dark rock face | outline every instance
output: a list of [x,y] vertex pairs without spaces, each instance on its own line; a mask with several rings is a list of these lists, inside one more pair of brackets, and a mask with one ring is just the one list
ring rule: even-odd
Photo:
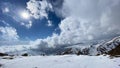
[[23,54],[21,55],[23,56],[30,56],[26,53],[25,53]]
[[0,64],[0,67],[2,67],[2,64]]
[[84,48],[86,49],[83,49],[81,53],[85,55],[88,55],[89,53],[89,48]]
[[0,56],[8,56],[8,54],[2,53],[0,53]]
[[114,49],[113,49],[107,53],[112,56],[120,55],[120,45],[119,45]]

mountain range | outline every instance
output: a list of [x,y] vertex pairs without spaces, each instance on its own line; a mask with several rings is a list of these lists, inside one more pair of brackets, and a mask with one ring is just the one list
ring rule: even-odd
[[105,42],[99,42],[101,43],[91,45],[82,43],[74,44],[76,45],[59,46],[55,48],[47,48],[41,49],[37,48],[37,49],[32,47],[28,45],[23,45],[25,46],[20,45],[16,46],[1,46],[0,49],[0,53],[4,53],[10,55],[21,55],[27,53],[25,54],[34,55],[62,55],[69,54],[84,55],[92,55],[90,56],[95,55],[107,54],[112,55],[120,55],[120,36],[119,36],[117,37],[116,37],[109,41]]

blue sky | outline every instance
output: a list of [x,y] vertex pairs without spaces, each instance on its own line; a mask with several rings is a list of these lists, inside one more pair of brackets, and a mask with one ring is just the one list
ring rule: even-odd
[[[53,31],[54,33],[58,33],[59,35],[60,31],[58,28],[58,24],[60,23],[61,19],[60,17],[56,16],[57,15],[53,12],[50,12],[49,10],[48,15],[48,19],[52,22],[52,26],[47,26],[48,21],[47,20],[46,18],[38,19],[36,19],[32,17],[28,20],[22,19],[19,14],[19,11],[22,11],[20,12],[24,11],[24,8],[25,10],[27,5],[25,4],[30,0],[0,0],[0,20],[4,20],[4,21],[10,25],[12,27],[16,29],[18,34],[20,37],[20,39],[25,40],[34,40],[40,38],[45,38],[52,35]],[[29,29],[24,26],[23,26],[18,23],[23,22],[28,22],[29,20],[32,21],[33,24],[32,25]],[[20,21],[15,21],[17,20],[13,19],[13,15],[14,16],[18,18],[21,18]],[[1,12],[6,8],[10,9],[9,10],[9,12]],[[0,21],[0,26],[7,26],[1,21]]]

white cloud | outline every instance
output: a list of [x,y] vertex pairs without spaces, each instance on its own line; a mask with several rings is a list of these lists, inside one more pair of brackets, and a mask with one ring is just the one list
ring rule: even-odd
[[53,25],[52,21],[48,20],[47,26],[49,27],[53,26]]
[[14,41],[16,41],[20,38],[19,37],[15,28],[11,27],[0,27],[0,35],[1,41],[12,41],[10,40]]
[[28,28],[32,27],[32,21],[29,21],[28,25],[25,26]]
[[[29,0],[31,1],[27,2],[27,7],[26,7],[31,17],[34,17],[36,19],[41,19],[45,17],[47,19],[48,19],[48,15],[47,11],[52,11],[52,5],[48,2],[46,1],[48,0],[39,1],[41,0]],[[22,24],[26,26],[28,28],[30,28],[32,25],[32,21],[28,21],[30,22],[28,23],[27,24],[23,22]],[[52,22],[48,20],[48,22],[47,26],[53,26]]]
[[33,16],[35,19],[39,19],[44,17],[48,18],[48,16],[46,10],[51,10],[52,8],[51,4],[49,3],[45,0],[41,1],[37,0],[29,0],[31,1],[27,2],[27,8],[30,12],[32,17]]
[[[69,36],[70,39],[72,35],[74,40],[75,39],[79,41],[90,40],[95,40],[93,39],[97,40],[104,39],[107,37],[116,36],[114,35],[120,34],[120,30],[119,28],[120,22],[119,24],[120,19],[118,19],[120,16],[119,12],[120,10],[119,5],[120,7],[120,3],[119,0],[103,0],[105,1],[97,0],[98,1],[94,0],[74,0],[76,1],[72,0],[64,0],[63,8],[62,12],[64,16],[65,17],[67,17],[61,22],[60,27],[62,31],[61,34],[66,35],[65,37],[70,34],[70,38]],[[80,37],[79,38],[79,39],[76,38]],[[73,4],[74,2],[74,6]]]
[[20,24],[28,28],[28,29],[32,27],[32,23],[34,22],[30,21],[28,22],[21,22]]
[[55,47],[60,44],[59,43],[58,40],[59,42],[59,36],[56,34],[54,34],[50,37],[45,38],[47,39],[38,39],[34,41],[31,41],[30,44],[34,46],[31,48],[42,49],[52,47],[54,48]]

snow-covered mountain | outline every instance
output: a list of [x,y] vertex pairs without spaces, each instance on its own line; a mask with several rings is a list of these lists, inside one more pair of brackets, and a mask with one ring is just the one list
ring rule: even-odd
[[118,47],[119,45],[120,47],[120,36],[118,37],[116,37],[110,41],[108,41],[108,42],[101,45],[97,48],[98,54],[109,53],[109,51],[110,51]]
[[[79,54],[84,55],[94,55],[107,54],[111,54],[109,52],[113,50],[113,49],[118,48],[119,45],[120,47],[120,36],[119,36],[117,37],[116,37],[111,40],[107,42],[102,43],[104,42],[94,45],[86,46],[81,46],[81,44],[79,45],[80,44],[71,46],[65,48],[65,51],[60,54],[74,54],[81,55]],[[115,51],[116,50],[114,50],[114,51]],[[112,53],[113,53],[113,52],[112,51]]]
[[46,55],[44,54],[49,55],[53,54],[56,55],[56,54],[59,55],[70,54],[85,55],[93,55],[106,54],[110,54],[115,52],[111,52],[112,50],[119,46],[120,46],[120,36],[119,36],[117,37],[116,37],[111,40],[106,42],[102,42],[94,45],[92,45],[85,43],[87,44],[82,43],[73,45],[63,46],[59,46],[55,48],[44,48],[40,49],[32,45],[24,45],[10,46],[1,46],[0,49],[0,53],[6,53],[10,55],[21,55],[25,53],[29,54],[30,55]]

